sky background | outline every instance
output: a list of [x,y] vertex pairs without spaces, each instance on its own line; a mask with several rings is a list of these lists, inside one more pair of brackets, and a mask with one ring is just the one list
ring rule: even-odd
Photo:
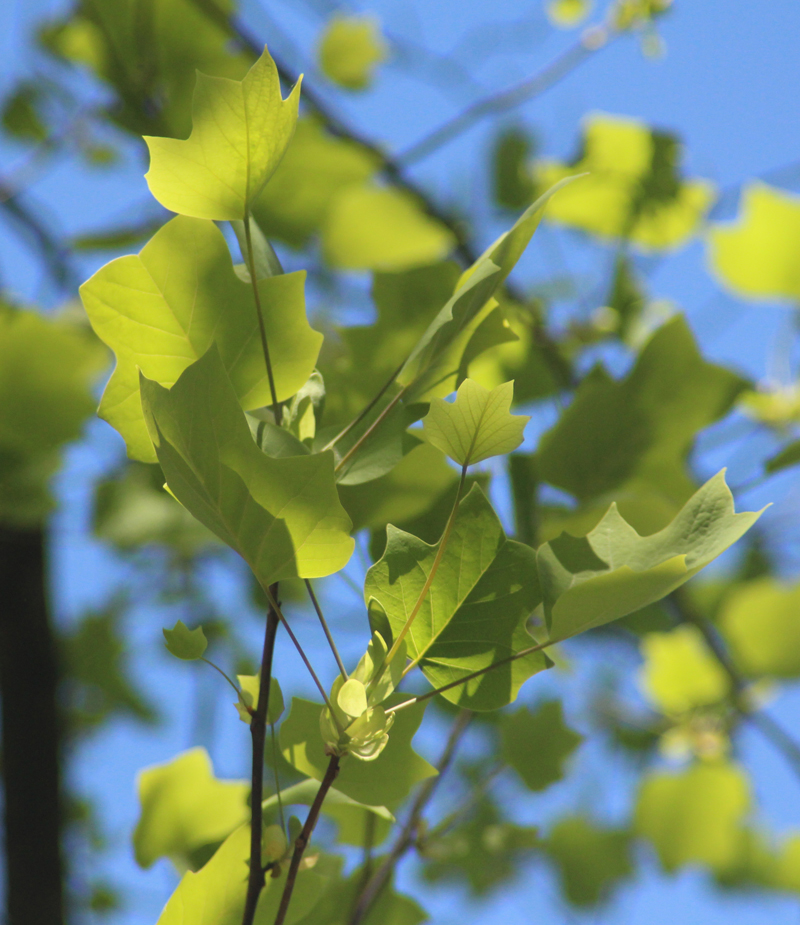
[[[412,175],[446,204],[458,204],[476,215],[480,249],[505,227],[486,207],[487,155],[497,126],[520,123],[535,132],[542,154],[563,159],[575,152],[581,118],[592,110],[637,118],[680,135],[685,145],[685,172],[713,180],[722,192],[713,219],[733,218],[742,184],[758,176],[800,193],[800,129],[798,124],[800,4],[784,0],[761,3],[729,0],[724,4],[676,0],[673,12],[659,25],[667,55],[650,61],[632,36],[615,42],[542,97],[496,120],[482,123],[413,169]],[[334,3],[244,1],[243,20],[297,70],[302,70],[350,122],[395,152],[403,150],[472,100],[533,74],[576,38],[549,26],[539,1],[497,0],[490,5],[472,0],[387,0],[346,8],[376,13],[396,49],[370,94],[348,97],[325,85],[313,69],[313,48]],[[121,720],[79,747],[71,761],[71,784],[96,800],[109,849],[97,874],[123,888],[127,907],[112,918],[115,925],[153,924],[176,878],[166,861],[145,872],[134,866],[129,837],[137,816],[133,785],[137,770],[195,744],[207,744],[219,776],[243,777],[249,760],[249,738],[213,673],[170,661],[160,644],[160,629],[187,615],[180,605],[158,608],[148,601],[147,588],[131,588],[142,601],[130,611],[125,628],[134,653],[133,672],[166,721],[152,730]],[[667,878],[647,856],[639,879],[623,886],[609,905],[584,915],[564,906],[551,872],[534,862],[513,887],[481,903],[450,887],[425,888],[423,902],[437,925],[463,921],[560,923],[781,925],[800,921],[798,900],[722,894],[698,870]],[[747,305],[725,294],[707,272],[703,243],[699,239],[666,260],[645,262],[651,296],[671,299],[684,309],[707,357],[733,366],[758,380],[789,374],[783,359],[793,317],[785,305]],[[56,487],[62,504],[53,521],[54,607],[58,621],[67,627],[137,572],[89,536],[90,486],[123,458],[122,442],[104,422],[91,422],[84,442],[71,448]],[[71,235],[112,225],[122,216],[155,214],[145,183],[142,152],[116,135],[123,144],[123,162],[107,172],[89,170],[72,156],[53,161],[26,186],[26,202],[60,234]],[[609,820],[625,818],[633,778],[630,768],[594,743],[578,750],[570,778],[536,799],[526,798],[521,822],[544,825],[565,806],[598,806]],[[772,830],[800,829],[800,789],[779,756],[747,729],[740,736],[741,756],[753,777],[759,809]],[[42,0],[5,0],[0,7],[0,96],[20,78],[50,66],[31,47],[32,28],[70,5]],[[521,697],[526,703],[558,690],[576,729],[585,728],[588,693],[605,661],[625,658],[612,646],[576,644],[573,674],[551,672],[528,683]],[[60,301],[33,251],[5,216],[0,219],[0,283],[10,294],[49,310]],[[564,254],[568,272],[590,290],[601,283],[608,263],[565,233],[544,227],[519,267],[519,280],[543,278],[556,252]],[[795,475],[789,472],[745,496],[748,508],[775,502],[765,518],[780,531],[783,571],[796,577],[800,568],[796,521],[800,506]],[[210,562],[204,588],[227,613],[241,613],[241,633],[257,652],[261,628],[231,559],[226,567]],[[729,462],[734,485],[751,476],[769,443],[724,444],[725,425],[704,441],[697,468],[704,477]],[[347,628],[364,606],[342,580],[325,581],[322,591],[334,630],[350,658],[359,656],[360,636]],[[277,662],[285,694],[312,692],[292,652],[282,645]],[[788,689],[769,708],[790,729],[800,729],[800,693]],[[23,147],[0,144],[0,176],[14,176],[27,157]],[[417,738],[417,748],[431,758],[438,753],[442,725]],[[323,658],[310,617],[298,615],[298,633]],[[74,263],[81,280],[109,258],[84,255]],[[530,446],[550,419],[543,410],[528,429]],[[413,863],[403,866],[399,884],[413,890]],[[511,784],[500,792],[509,805],[521,805]],[[356,556],[347,570],[357,582],[364,574]],[[353,276],[353,292],[364,291],[365,278]],[[631,696],[635,696],[635,663],[630,663]],[[311,297],[311,311],[323,312],[325,305]],[[610,356],[621,372],[626,361]]]

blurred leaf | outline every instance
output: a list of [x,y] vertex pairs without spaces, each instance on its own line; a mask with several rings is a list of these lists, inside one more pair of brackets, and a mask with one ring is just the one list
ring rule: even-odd
[[535,177],[540,185],[549,186],[567,176],[585,172],[590,174],[556,198],[547,215],[550,221],[585,231],[604,239],[626,238],[643,250],[665,250],[683,246],[695,233],[714,200],[714,188],[708,181],[697,179],[683,180],[678,172],[680,145],[673,136],[652,130],[646,125],[635,120],[595,113],[584,119],[581,155],[570,165],[544,160],[536,166]]
[[86,615],[75,628],[61,638],[61,646],[69,710],[69,721],[76,726],[79,733],[97,727],[112,715],[130,716],[142,722],[153,723],[157,718],[153,707],[136,688],[127,673],[128,652],[119,630],[119,607],[111,605],[106,611]]
[[378,21],[372,16],[348,16],[334,15],[328,23],[321,38],[318,51],[320,68],[327,78],[342,87],[351,90],[364,90],[372,83],[375,69],[387,56],[387,48],[381,34]]
[[163,217],[148,219],[142,222],[122,226],[118,225],[107,231],[90,232],[73,237],[69,242],[71,247],[78,251],[113,250],[129,248],[154,235],[164,224]]
[[588,15],[592,6],[591,0],[550,0],[547,6],[547,17],[553,25],[562,28],[571,28],[580,24]]
[[536,828],[516,825],[503,819],[494,803],[484,796],[471,818],[443,836],[432,838],[423,843],[423,877],[431,882],[448,881],[465,882],[473,894],[482,895],[510,880],[516,873],[521,862],[529,858],[540,844]]
[[59,463],[59,451],[62,445],[79,437],[85,420],[92,414],[95,404],[90,388],[107,361],[107,353],[88,332],[67,321],[45,317],[0,303],[0,497],[0,522],[22,526],[39,524],[53,506],[48,484]]
[[667,12],[672,4],[673,0],[615,0],[612,10],[614,26],[622,31],[634,29],[641,29],[647,26],[655,19]]
[[[297,925],[347,925],[356,902],[363,887],[366,874],[363,868],[357,868],[347,880],[340,880],[326,893],[324,902],[307,917],[301,920]],[[365,925],[420,925],[429,918],[414,899],[396,892],[389,883],[380,893],[368,911],[360,921]]]
[[201,658],[205,653],[208,643],[203,631],[203,627],[199,626],[192,630],[188,629],[182,621],[178,620],[173,629],[162,629],[167,650],[174,656],[183,660],[196,660]]
[[750,790],[747,774],[736,765],[720,763],[697,764],[678,774],[655,773],[645,776],[640,786],[635,815],[635,831],[651,841],[665,870],[672,871],[694,862],[705,864],[713,870],[724,870],[735,858],[741,826],[750,807]]
[[613,504],[600,522],[587,536],[578,538],[565,533],[538,549],[537,562],[549,639],[558,641],[612,621],[660,599],[684,583],[742,536],[759,517],[760,513],[734,513],[733,497],[724,481],[724,469],[697,491],[668,526],[655,534],[643,538],[624,520]]
[[[540,601],[533,549],[506,538],[498,518],[482,491],[476,485],[461,502],[449,539],[434,578],[406,638],[409,656],[418,662],[431,687],[439,688],[535,644],[526,629],[527,619]],[[367,573],[364,592],[372,623],[376,607],[385,614],[395,639],[406,623],[428,579],[441,542],[431,545],[389,524],[385,554]],[[477,710],[494,710],[514,700],[523,682],[550,665],[543,653],[533,653],[443,693],[445,698],[464,707]]]
[[459,387],[453,403],[435,397],[423,422],[425,439],[463,467],[480,462],[493,456],[504,455],[518,448],[524,439],[524,428],[530,420],[529,416],[511,415],[510,409],[513,398],[513,382],[508,382],[496,387],[490,391],[471,379],[466,379]]
[[640,676],[642,686],[652,702],[665,714],[679,714],[724,701],[730,692],[731,683],[725,671],[707,647],[699,630],[692,625],[682,625],[668,632],[660,633],[648,633],[643,639],[641,645],[644,662]]
[[[346,759],[336,780],[336,789],[359,802],[372,806],[385,806],[391,811],[400,805],[416,783],[435,774],[435,769],[411,748],[411,741],[422,720],[425,704],[421,704],[397,712],[387,746],[374,761],[366,762],[351,757]],[[290,713],[280,728],[280,746],[285,759],[299,771],[321,781],[329,763],[329,758],[325,753],[320,730],[320,715],[324,708],[319,704],[293,697]],[[387,707],[408,698],[403,695],[394,694],[386,702]]]
[[624,830],[601,828],[587,818],[580,816],[569,816],[559,820],[552,829],[544,843],[546,852],[555,864],[559,873],[564,894],[571,903],[578,906],[593,906],[609,898],[609,893],[622,880],[631,876],[634,870],[631,857],[630,834]]
[[[97,335],[115,351],[118,363],[102,397],[99,414],[124,436],[131,457],[154,463],[156,456],[142,416],[138,371],[169,388],[186,368],[216,342],[243,408],[247,410],[269,404],[271,397],[251,289],[235,275],[224,236],[212,223],[180,216],[167,223],[139,253],[110,261],[81,286],[81,297]],[[305,315],[304,272],[264,279],[258,282],[278,401],[288,398],[304,385],[313,370],[323,336],[310,328]]]
[[748,676],[755,677],[796,678],[800,672],[800,585],[789,585],[772,578],[764,577],[735,586],[724,598],[719,617],[719,625],[732,649],[737,667]]
[[534,151],[534,143],[532,138],[524,129],[516,127],[503,130],[495,139],[492,157],[494,199],[498,205],[511,210],[523,208],[531,202],[535,195],[535,186],[530,172],[529,163]]
[[192,133],[187,140],[145,136],[151,159],[146,179],[152,195],[165,207],[182,215],[211,220],[243,220],[280,161],[293,133],[297,117],[300,88],[299,81],[288,100],[282,100],[277,69],[266,49],[241,82],[198,73],[192,105]]
[[745,186],[742,192],[741,214],[736,223],[712,224],[708,233],[708,256],[712,269],[724,286],[743,299],[798,302],[800,296],[800,197],[755,181]]
[[740,400],[740,409],[750,418],[783,432],[789,427],[800,422],[800,388],[796,383],[792,383],[787,386],[781,386],[765,390],[748,390],[743,393]]
[[176,504],[174,499],[164,488],[164,478],[158,466],[128,461],[119,473],[99,483],[95,491],[93,518],[93,528],[97,537],[123,551],[135,550],[147,544],[162,544],[172,548],[182,558],[189,558],[205,547],[217,545],[218,539],[181,505]]
[[192,748],[168,762],[139,771],[137,786],[141,811],[133,838],[137,863],[147,869],[159,858],[166,856],[174,859],[182,867],[186,856],[196,849],[225,838],[250,816],[247,803],[250,787],[249,782],[223,781],[215,777],[207,752],[202,748]]
[[4,100],[2,108],[2,125],[6,133],[15,138],[30,142],[38,143],[42,142],[47,138],[48,130],[39,110],[44,93],[41,85],[35,82],[23,81],[18,84],[10,95]]
[[396,189],[365,185],[351,185],[342,190],[330,204],[322,230],[323,257],[333,268],[348,270],[400,271],[431,263],[447,256],[454,243],[452,234],[446,227],[426,214],[420,204],[407,193]]
[[282,578],[325,576],[341,569],[349,560],[354,544],[349,536],[350,522],[339,502],[334,483],[332,453],[272,460],[256,447],[216,347],[183,372],[169,391],[141,376],[142,403],[158,456],[171,492],[200,520],[243,557],[264,587]]
[[529,789],[538,793],[564,777],[564,765],[584,738],[564,724],[561,702],[556,700],[542,702],[534,712],[524,706],[514,713],[503,715],[501,722],[502,752],[504,760],[511,765]]

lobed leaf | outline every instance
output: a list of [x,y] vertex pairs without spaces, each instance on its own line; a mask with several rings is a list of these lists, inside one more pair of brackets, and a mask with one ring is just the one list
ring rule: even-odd
[[196,660],[202,657],[207,647],[207,641],[201,625],[192,630],[188,629],[182,621],[178,620],[173,629],[162,629],[166,647],[171,654],[182,660]]
[[501,720],[502,757],[517,773],[530,790],[539,792],[563,778],[565,763],[584,738],[564,723],[561,702],[556,699],[540,704],[534,712],[524,706],[514,713],[504,715]]

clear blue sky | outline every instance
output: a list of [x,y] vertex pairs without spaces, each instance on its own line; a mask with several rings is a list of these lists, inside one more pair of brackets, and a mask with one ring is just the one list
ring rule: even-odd
[[[668,54],[660,61],[645,60],[635,39],[620,39],[543,97],[504,117],[503,122],[522,121],[537,134],[543,153],[565,157],[575,149],[580,117],[593,110],[634,117],[680,134],[685,143],[687,172],[713,179],[725,192],[715,213],[720,219],[734,215],[740,183],[757,176],[773,176],[788,188],[800,191],[800,169],[769,173],[800,162],[799,67],[800,5],[790,0],[706,2],[675,0],[674,11],[661,26]],[[349,99],[328,95],[353,123],[394,150],[401,150],[480,94],[500,89],[536,71],[575,38],[549,28],[539,1],[497,0],[490,5],[469,0],[386,0],[347,7],[376,13],[401,50],[368,96]],[[134,865],[128,839],[137,814],[133,791],[136,770],[194,744],[194,710],[208,708],[191,669],[168,662],[159,643],[160,629],[183,614],[142,607],[127,622],[137,676],[169,721],[153,732],[122,721],[78,749],[72,764],[73,784],[98,801],[110,848],[100,874],[127,888],[128,908],[113,919],[120,925],[153,924],[174,877],[166,862],[145,873]],[[607,925],[713,924],[780,925],[800,919],[796,900],[723,897],[696,871],[665,879],[646,858],[641,879],[624,887],[611,905],[586,917],[562,906],[552,877],[538,865],[526,872],[518,888],[481,905],[450,889],[427,890],[424,898],[436,922],[535,923],[603,922]],[[684,308],[709,357],[733,364],[755,378],[764,377],[789,327],[786,308],[744,305],[721,293],[706,271],[699,241],[655,268],[650,280],[652,295],[673,299]],[[118,438],[102,422],[92,424],[85,444],[73,449],[58,488],[64,506],[54,522],[54,576],[57,618],[68,625],[125,577],[127,569],[87,535],[87,503],[91,482],[122,456]],[[29,188],[30,202],[64,234],[95,230],[148,203],[143,163],[129,146],[122,166],[106,173],[88,171],[67,157],[36,178]],[[604,806],[610,819],[625,813],[631,773],[587,745],[579,752],[573,777],[527,807],[525,821],[541,823],[565,805]],[[416,168],[415,177],[443,199],[471,208],[487,179],[484,163],[495,123],[484,123]],[[307,72],[316,36],[333,4],[323,0],[274,3],[244,0],[244,17],[254,31]],[[800,826],[800,789],[781,761],[749,731],[741,737],[742,757],[752,771],[763,814],[775,831]],[[1,92],[42,64],[27,45],[32,25],[69,5],[41,0],[7,0],[0,8]],[[55,298],[29,248],[19,242],[17,228],[0,219],[0,282],[10,292],[50,308]],[[249,739],[214,677],[201,680],[221,701],[209,748],[221,776],[245,775]],[[609,653],[600,653],[575,675],[533,680],[523,693],[528,702],[555,688],[564,693],[572,721],[581,729],[589,680]],[[797,485],[791,473],[746,500],[754,505],[775,501],[772,517],[787,518],[798,509]],[[358,603],[343,584],[327,583],[328,606],[352,656],[359,641],[344,628],[345,617]],[[441,56],[456,55],[470,79],[431,83],[428,73],[442,65],[414,50],[422,47]],[[209,593],[246,611],[237,585],[220,573],[209,577]],[[772,708],[788,727],[799,727],[800,695],[788,692]],[[290,651],[280,651],[281,677],[297,679],[295,693],[309,690]],[[533,280],[544,267],[545,242],[525,260],[521,273]],[[26,158],[21,148],[0,148],[3,175],[14,171]],[[486,244],[501,230],[492,216],[484,216],[479,244]],[[242,628],[256,652],[259,624],[245,615]],[[700,462],[704,472],[725,463],[725,454],[709,452]],[[741,453],[733,462],[734,481],[751,473]],[[84,276],[105,261],[83,258],[77,268]],[[800,530],[786,527],[787,562]],[[571,258],[570,241],[546,230]],[[436,754],[435,739],[419,741],[420,749]],[[299,629],[309,639],[314,627],[307,621]],[[580,262],[572,269],[592,275]]]

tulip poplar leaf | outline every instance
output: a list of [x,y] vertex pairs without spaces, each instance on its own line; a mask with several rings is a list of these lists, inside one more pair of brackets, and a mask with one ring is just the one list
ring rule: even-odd
[[207,647],[207,641],[201,625],[191,630],[179,619],[172,630],[166,629],[162,630],[165,640],[166,647],[171,654],[182,660],[196,660],[202,657]]

